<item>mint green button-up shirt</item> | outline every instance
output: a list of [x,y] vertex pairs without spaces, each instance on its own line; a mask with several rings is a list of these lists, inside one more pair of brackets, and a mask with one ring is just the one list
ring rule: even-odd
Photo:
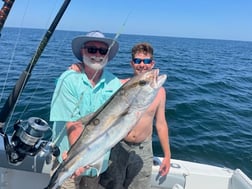
[[[61,156],[63,151],[68,151],[70,147],[65,127],[65,123],[69,121],[75,121],[82,117],[94,112],[104,103],[120,88],[121,84],[120,80],[110,72],[104,70],[100,80],[95,87],[92,86],[87,77],[85,73],[78,73],[72,70],[67,70],[62,74],[58,80],[53,96],[51,104],[50,121],[54,121],[53,128],[53,141],[56,141],[56,145],[60,148],[61,153],[58,158],[61,163],[62,159]],[[109,158],[110,152],[107,152],[104,157],[103,166],[101,172],[103,172],[107,169]],[[84,175],[92,176],[96,176],[96,170],[92,168],[86,171]]]

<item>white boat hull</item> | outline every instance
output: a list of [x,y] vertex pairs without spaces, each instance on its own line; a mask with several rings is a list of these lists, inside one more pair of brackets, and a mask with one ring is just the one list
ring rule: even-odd
[[252,189],[252,182],[240,169],[233,170],[226,168],[191,162],[171,159],[171,168],[169,173],[166,178],[159,177],[158,174],[159,167],[158,162],[161,162],[162,158],[155,157],[153,166],[152,175],[152,189],[159,189],[163,188],[164,189]]
[[[155,157],[153,162],[152,179],[152,189],[252,189],[252,182],[240,169],[234,170],[208,165],[185,161],[172,159],[171,162],[171,168],[169,174],[165,177],[161,177],[158,172],[159,172],[159,165],[163,159],[159,157]],[[49,181],[51,164],[46,164],[44,159],[37,157],[28,157],[24,160],[22,164],[17,166],[11,165],[7,162],[2,138],[0,138],[0,189],[15,189],[19,188],[32,189],[42,189],[47,185]]]

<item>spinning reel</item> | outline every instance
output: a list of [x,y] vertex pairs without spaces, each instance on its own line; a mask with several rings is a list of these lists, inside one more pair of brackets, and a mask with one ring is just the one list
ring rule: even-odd
[[29,156],[33,156],[38,155],[41,157],[47,157],[50,155],[58,156],[59,155],[59,151],[58,147],[53,147],[51,142],[43,139],[46,133],[50,128],[46,121],[40,118],[34,117],[30,117],[27,121],[23,121],[19,120],[15,123],[14,127],[14,131],[9,142],[9,138],[6,134],[4,137],[5,148],[8,159],[11,164],[18,164],[22,162],[27,155]]

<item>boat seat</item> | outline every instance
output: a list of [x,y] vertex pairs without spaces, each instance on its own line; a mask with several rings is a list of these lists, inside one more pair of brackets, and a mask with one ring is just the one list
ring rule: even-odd
[[231,178],[229,184],[228,189],[252,189],[252,183],[250,179],[239,169],[236,169],[234,172],[234,173]]

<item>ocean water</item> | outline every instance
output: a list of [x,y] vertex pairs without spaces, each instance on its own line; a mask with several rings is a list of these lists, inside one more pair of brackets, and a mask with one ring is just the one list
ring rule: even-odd
[[[132,70],[129,64],[131,56],[130,52],[133,45],[139,42],[148,42],[152,44],[155,50],[154,55],[156,63],[156,68],[160,68],[160,72],[168,74],[168,78],[164,86],[167,92],[166,111],[166,116],[169,127],[169,133],[172,158],[210,164],[234,169],[239,168],[252,178],[252,89],[252,42],[199,39],[131,35],[121,34],[118,39],[120,46],[119,54],[108,64],[107,68],[120,78],[127,78],[132,76]],[[85,34],[81,32],[65,31],[56,31],[51,38],[34,68],[27,84],[7,122],[6,132],[11,132],[13,123],[18,119],[26,119],[32,116],[40,117],[46,120],[51,125],[49,121],[50,102],[57,77],[73,63],[77,61],[71,51],[71,41],[75,36]],[[2,108],[7,98],[20,75],[31,61],[46,30],[30,29],[4,28],[0,40],[0,107]],[[154,129],[153,138],[154,155],[162,156],[162,150]],[[113,38],[116,34],[106,34]]]

